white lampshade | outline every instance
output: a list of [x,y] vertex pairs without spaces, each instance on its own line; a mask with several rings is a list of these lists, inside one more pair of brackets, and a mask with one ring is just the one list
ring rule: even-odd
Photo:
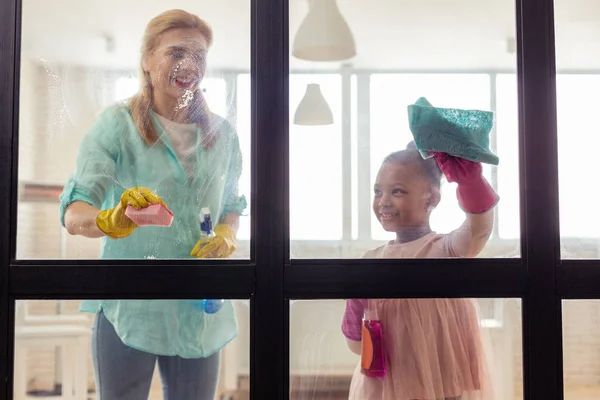
[[323,95],[318,84],[308,84],[306,92],[303,98],[297,107],[294,118],[294,124],[298,125],[313,126],[334,124],[332,112]]
[[310,4],[308,14],[300,26],[297,32],[294,40],[292,53],[294,57],[309,61],[325,62],[330,61],[340,61],[350,59],[356,55],[355,41],[348,25],[341,14],[337,5],[336,0],[309,0]]

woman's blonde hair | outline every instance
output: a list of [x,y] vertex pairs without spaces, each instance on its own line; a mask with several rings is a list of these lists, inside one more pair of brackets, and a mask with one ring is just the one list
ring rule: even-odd
[[[172,29],[195,29],[205,38],[209,48],[213,40],[213,33],[211,27],[204,21],[197,16],[182,10],[175,9],[164,12],[154,18],[148,23],[143,36],[141,50],[140,73],[140,91],[132,97],[129,103],[133,120],[143,140],[149,145],[154,144],[158,139],[159,135],[157,130],[151,119],[151,114],[154,102],[152,85],[143,67],[143,59],[154,51],[162,35],[166,32]],[[200,112],[196,112],[202,107],[199,103],[202,101],[201,96],[196,96],[189,107],[194,119],[200,120],[202,116]]]

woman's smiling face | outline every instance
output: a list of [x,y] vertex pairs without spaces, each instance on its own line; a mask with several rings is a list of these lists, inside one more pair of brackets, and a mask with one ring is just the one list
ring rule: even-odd
[[206,69],[206,58],[208,47],[207,39],[196,29],[172,29],[165,32],[159,39],[153,52],[144,59],[144,70],[149,74],[155,98],[160,97],[167,97],[171,100],[178,99],[190,92],[195,92],[204,76]]

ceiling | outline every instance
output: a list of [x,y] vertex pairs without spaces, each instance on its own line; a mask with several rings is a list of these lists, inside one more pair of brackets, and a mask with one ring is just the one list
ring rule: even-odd
[[[507,51],[507,40],[515,36],[514,0],[339,0],[339,6],[355,36],[358,54],[350,63],[357,68],[380,69],[515,69],[515,55]],[[169,8],[181,8],[197,14],[210,23],[215,31],[215,43],[209,54],[210,68],[250,69],[250,0],[23,0],[22,52],[25,58],[63,64],[118,68],[135,68],[138,62],[140,38],[145,25],[152,17]],[[557,59],[560,68],[575,69],[600,69],[600,0],[556,0]],[[308,10],[308,0],[289,0],[291,38]],[[315,69],[337,67],[339,63],[310,63],[291,58],[291,67]],[[114,38],[114,52],[107,52],[105,36]]]

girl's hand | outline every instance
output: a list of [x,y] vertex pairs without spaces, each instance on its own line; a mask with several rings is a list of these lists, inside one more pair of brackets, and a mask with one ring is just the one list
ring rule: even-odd
[[476,162],[456,157],[443,153],[435,152],[434,156],[441,170],[444,174],[449,182],[455,182],[458,184],[457,195],[461,208],[467,213],[472,214],[480,214],[488,211],[494,207],[499,200],[499,197],[483,175],[481,163]]
[[467,184],[482,179],[482,167],[480,163],[449,155],[445,153],[435,152],[433,155],[440,169],[444,174],[449,182],[455,182],[460,185],[463,184]]

